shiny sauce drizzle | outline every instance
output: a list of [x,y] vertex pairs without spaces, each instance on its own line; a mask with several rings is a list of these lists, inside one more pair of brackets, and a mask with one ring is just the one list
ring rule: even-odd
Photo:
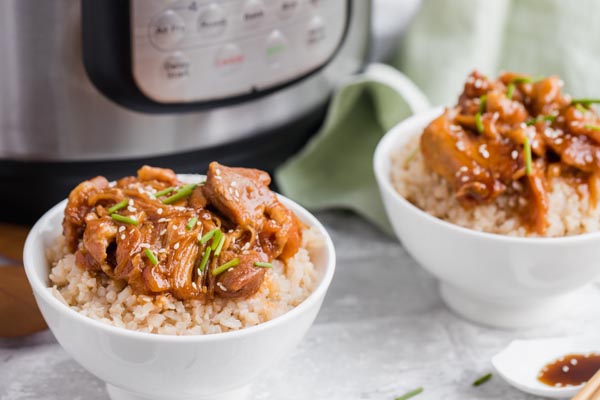
[[590,354],[568,354],[548,364],[542,369],[538,375],[538,380],[547,385],[555,387],[572,386],[576,386],[587,382],[600,368],[600,354],[592,353]]

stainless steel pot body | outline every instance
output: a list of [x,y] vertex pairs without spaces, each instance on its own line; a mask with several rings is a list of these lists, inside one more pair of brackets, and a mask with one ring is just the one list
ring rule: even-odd
[[[329,97],[335,87],[361,68],[367,56],[369,38],[370,0],[349,0],[348,25],[339,46],[326,65],[295,83],[277,88],[268,95],[252,97],[225,105],[210,106],[210,100],[197,110],[155,113],[132,110],[105,96],[90,79],[83,62],[82,49],[82,2],[78,0],[2,0],[0,6],[0,79],[0,160],[62,161],[112,160],[166,155],[218,146],[256,135],[300,118]],[[210,6],[213,2],[176,1],[187,6]],[[148,15],[148,29],[156,28],[156,21],[162,14]],[[173,1],[145,0],[154,7],[169,6]],[[131,40],[136,41],[136,35],[148,35],[133,24]],[[273,7],[277,0],[264,0],[265,4]],[[319,1],[305,0],[318,6]],[[345,0],[327,0],[331,2],[341,2]]]

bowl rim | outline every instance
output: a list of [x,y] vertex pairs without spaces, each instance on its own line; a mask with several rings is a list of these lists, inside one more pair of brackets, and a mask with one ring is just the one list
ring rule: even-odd
[[281,315],[263,323],[238,330],[218,333],[189,335],[176,335],[142,332],[112,325],[94,319],[78,312],[63,303],[50,292],[50,286],[38,278],[33,266],[34,262],[33,258],[34,248],[40,239],[41,228],[47,225],[47,220],[59,213],[63,213],[68,200],[64,199],[46,212],[35,224],[27,236],[24,248],[23,259],[24,268],[29,282],[35,295],[40,297],[47,304],[59,313],[107,333],[138,340],[168,343],[202,343],[216,342],[247,337],[289,322],[308,311],[324,298],[334,275],[336,263],[336,254],[332,239],[326,229],[315,216],[297,203],[286,197],[277,193],[278,198],[302,220],[311,227],[316,227],[323,238],[327,259],[325,267],[320,281],[307,298],[295,307]]
[[392,184],[389,172],[392,168],[391,161],[391,156],[394,151],[405,144],[409,137],[420,135],[425,125],[445,111],[445,107],[439,106],[411,116],[397,124],[386,133],[377,145],[373,159],[373,166],[376,179],[381,190],[388,194],[394,201],[394,205],[403,207],[428,222],[437,226],[441,229],[449,230],[461,235],[483,240],[495,240],[500,242],[524,245],[551,246],[572,244],[574,242],[585,242],[600,239],[600,231],[560,237],[520,237],[480,231],[460,226],[436,217],[417,207],[396,191]]

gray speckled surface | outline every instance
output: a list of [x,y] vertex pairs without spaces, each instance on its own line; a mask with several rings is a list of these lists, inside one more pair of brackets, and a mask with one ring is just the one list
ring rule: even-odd
[[[338,212],[317,214],[333,236],[338,255],[337,272],[318,319],[301,345],[276,368],[253,385],[251,398],[255,400],[308,399],[346,400],[351,399],[389,399],[422,385],[426,391],[417,399],[512,399],[516,400],[535,399],[510,388],[497,375],[489,382],[477,388],[470,386],[474,379],[491,370],[490,357],[514,339],[561,336],[600,331],[600,287],[596,284],[586,289],[583,302],[562,321],[534,329],[515,331],[503,331],[473,325],[453,315],[441,302],[434,279],[419,267],[396,241],[385,236],[355,216]],[[55,341],[51,333],[46,331],[26,338],[16,339],[0,339],[0,400],[61,399],[109,400],[103,384],[73,361]]]

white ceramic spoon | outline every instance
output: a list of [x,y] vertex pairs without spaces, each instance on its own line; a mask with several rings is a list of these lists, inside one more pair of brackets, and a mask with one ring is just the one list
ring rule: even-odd
[[492,358],[492,363],[496,371],[506,382],[520,390],[534,395],[549,398],[572,398],[584,385],[560,387],[552,387],[544,384],[537,380],[537,376],[543,367],[561,357],[568,354],[600,353],[600,339],[589,337],[570,337],[568,338],[561,338],[530,340],[517,340],[512,342],[503,350]]

